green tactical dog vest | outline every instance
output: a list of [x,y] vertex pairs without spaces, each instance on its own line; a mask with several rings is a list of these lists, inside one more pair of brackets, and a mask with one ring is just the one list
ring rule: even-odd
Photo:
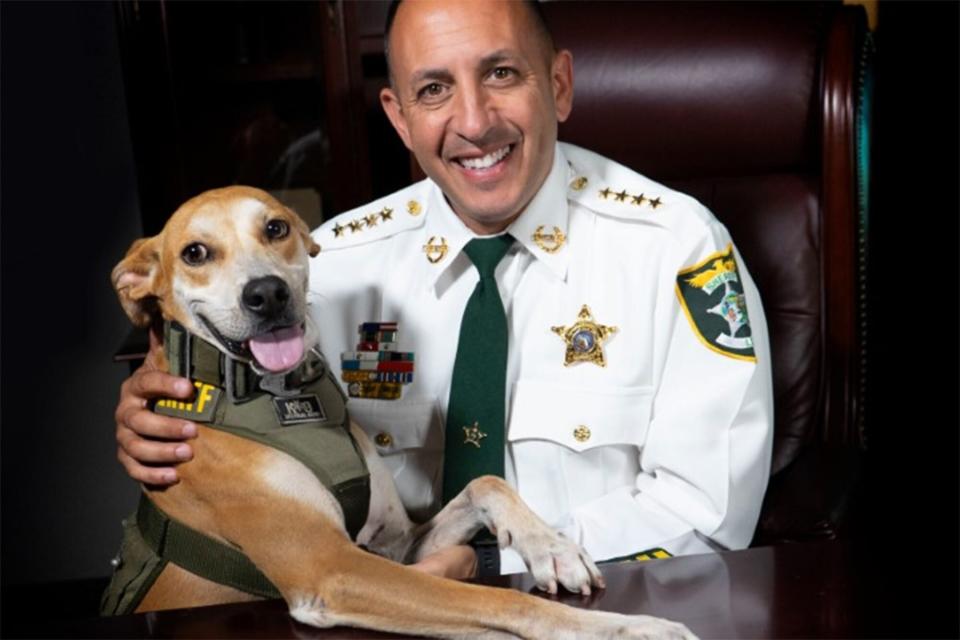
[[[168,399],[158,400],[152,410],[163,415],[180,417],[273,447],[294,457],[308,468],[337,499],[343,511],[346,529],[354,539],[367,519],[370,498],[369,473],[360,450],[349,432],[349,421],[343,391],[319,354],[312,350],[302,365],[286,375],[261,375],[247,364],[226,356],[213,345],[189,333],[178,323],[165,322],[165,349],[170,373],[192,379],[197,389],[192,403]],[[277,590],[249,560],[239,552],[168,517],[144,496],[126,533],[121,555],[115,562],[141,564],[146,560],[121,557],[136,547],[151,552],[154,568],[131,582],[118,579],[123,567],[119,568],[103,598],[102,614],[132,613],[167,562],[172,561],[195,574],[257,595],[279,597]]]
[[262,443],[287,453],[305,465],[337,499],[343,510],[347,530],[353,539],[366,521],[369,499],[369,474],[362,455],[350,434],[344,393],[318,353],[311,351],[301,367],[283,376],[258,374],[247,364],[228,357],[208,342],[188,333],[178,323],[165,323],[165,348],[171,373],[194,379],[197,390],[193,403],[165,400],[158,401],[154,408],[157,413],[189,419],[226,432]]

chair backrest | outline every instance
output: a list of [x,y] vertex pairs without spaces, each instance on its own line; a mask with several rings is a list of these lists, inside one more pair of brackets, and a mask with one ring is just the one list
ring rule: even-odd
[[858,193],[857,134],[861,60],[866,26],[862,8],[832,3],[549,2],[541,5],[557,46],[574,52],[575,104],[570,120],[561,127],[560,138],[601,153],[703,201],[730,230],[763,296],[772,343],[776,414],[773,474],[785,468],[811,443],[862,445],[863,351],[861,320],[863,269],[862,193]]

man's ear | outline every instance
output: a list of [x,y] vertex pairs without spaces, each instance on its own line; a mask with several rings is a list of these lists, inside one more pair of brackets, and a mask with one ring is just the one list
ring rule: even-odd
[[409,133],[405,116],[402,110],[402,106],[399,98],[392,88],[387,87],[380,90],[380,101],[383,109],[394,128],[408,149],[412,151]]
[[569,50],[561,49],[554,55],[551,72],[551,81],[554,94],[555,109],[558,122],[566,121],[572,109],[574,89],[573,68],[573,56]]
[[321,251],[321,247],[314,240],[307,225],[299,215],[291,209],[287,208],[294,218],[294,223],[297,231],[300,235],[303,243],[310,257],[315,257]]
[[150,325],[153,318],[160,311],[157,303],[160,260],[159,249],[159,235],[151,238],[139,239],[132,244],[125,257],[112,271],[111,280],[122,307],[134,325],[138,327],[146,327]]

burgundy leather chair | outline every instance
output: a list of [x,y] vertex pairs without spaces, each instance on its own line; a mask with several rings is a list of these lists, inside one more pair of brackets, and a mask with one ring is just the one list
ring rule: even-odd
[[865,233],[869,87],[867,74],[870,48],[863,9],[835,3],[549,2],[542,7],[558,47],[570,49],[574,54],[575,92],[573,115],[560,129],[560,139],[594,150],[701,200],[728,227],[761,291],[771,337],[775,396],[775,438],[771,480],[754,544],[837,536],[844,528],[859,475],[859,452],[864,445]]

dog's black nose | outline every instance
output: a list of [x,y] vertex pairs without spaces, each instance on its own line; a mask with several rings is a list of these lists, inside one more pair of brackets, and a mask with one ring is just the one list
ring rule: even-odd
[[249,281],[245,286],[241,296],[241,301],[244,308],[265,319],[275,318],[285,311],[290,297],[290,291],[285,281],[276,276],[266,276]]

